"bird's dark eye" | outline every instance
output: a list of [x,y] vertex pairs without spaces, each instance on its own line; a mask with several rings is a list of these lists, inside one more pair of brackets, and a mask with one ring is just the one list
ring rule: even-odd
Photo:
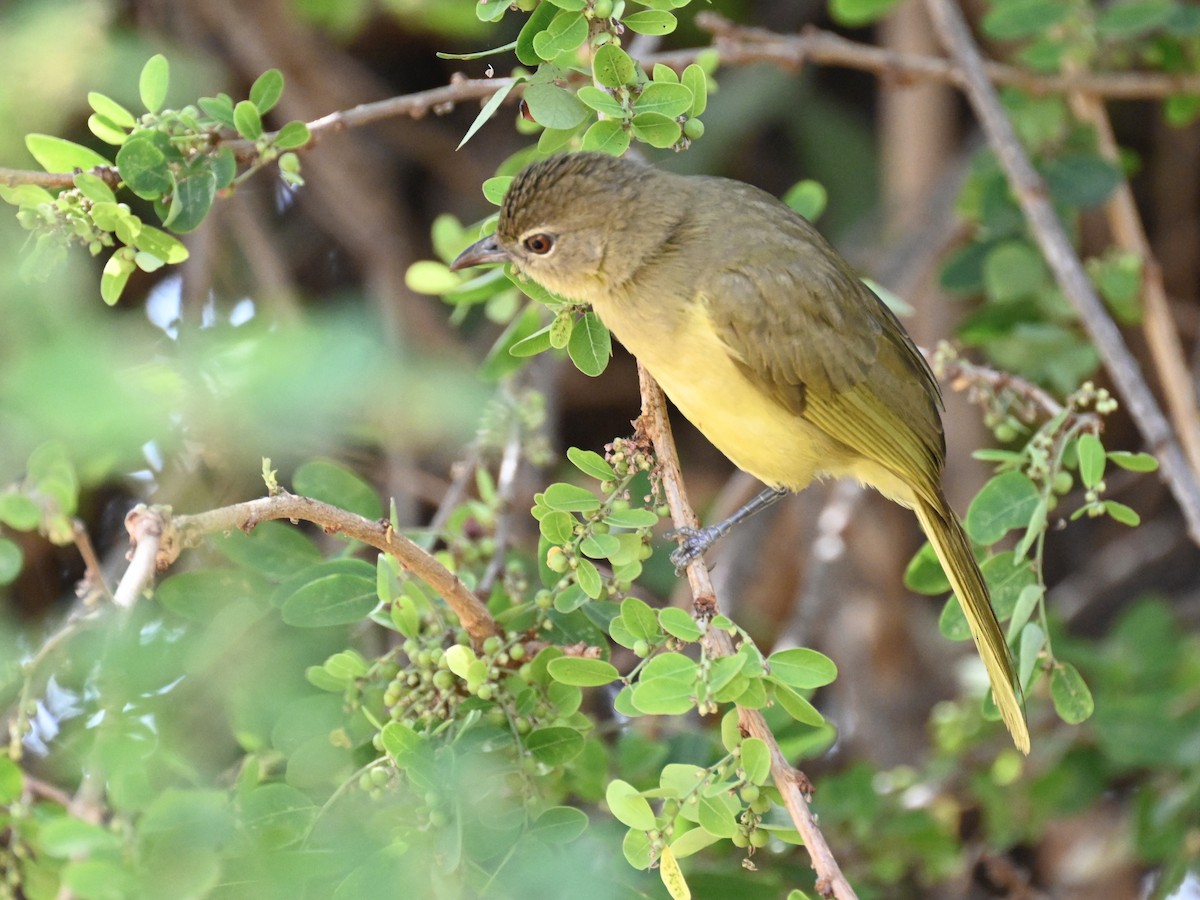
[[553,237],[544,233],[537,233],[526,238],[523,243],[526,249],[537,255],[544,255],[548,253],[553,249],[554,243]]

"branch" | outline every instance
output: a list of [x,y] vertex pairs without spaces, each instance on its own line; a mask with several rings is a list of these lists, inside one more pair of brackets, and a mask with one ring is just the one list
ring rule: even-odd
[[[168,508],[139,505],[128,517],[138,524],[144,519],[157,522],[161,542],[156,559],[157,571],[164,571],[176,560],[183,547],[195,546],[203,535],[240,529],[248,533],[262,521],[283,519],[312,522],[322,527],[326,533],[345,535],[391,555],[408,571],[424,582],[448,603],[477,647],[487,637],[498,633],[495,622],[487,608],[461,581],[430,554],[408,538],[394,530],[386,520],[370,520],[326,503],[286,492],[193,515],[172,516]],[[139,537],[131,527],[131,536],[136,541]],[[121,585],[130,577],[128,572]]]
[[1151,452],[1159,459],[1163,477],[1183,512],[1191,539],[1200,545],[1200,487],[1169,424],[1157,404],[1124,340],[1095,292],[1048,198],[1048,190],[1023,150],[987,76],[982,59],[958,7],[949,0],[925,0],[941,40],[961,68],[969,98],[1023,210],[1033,233],[1066,298],[1074,306]]
[[[743,734],[761,739],[770,749],[772,778],[810,855],[813,867],[818,874],[817,889],[822,897],[834,897],[840,900],[856,900],[856,894],[843,874],[821,831],[808,804],[813,788],[807,777],[793,767],[783,755],[769,726],[759,711],[738,707],[739,724]],[[681,474],[662,391],[639,361],[638,367],[642,401],[642,414],[637,424],[652,440],[657,460],[657,469],[676,528],[696,528],[699,523],[683,491]],[[694,601],[694,616],[707,622],[719,611],[716,598],[703,557],[688,564],[687,574]],[[729,636],[723,629],[707,628],[703,639],[706,651],[713,656],[729,656],[735,653]]]

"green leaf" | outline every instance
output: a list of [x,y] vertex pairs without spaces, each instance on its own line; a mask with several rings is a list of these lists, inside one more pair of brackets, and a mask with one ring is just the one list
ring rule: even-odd
[[668,652],[653,658],[640,673],[637,684],[633,688],[631,701],[638,710],[646,714],[681,715],[691,709],[695,704],[694,689],[697,673],[697,664],[680,653]]
[[597,82],[604,87],[615,88],[635,84],[637,80],[637,66],[626,52],[613,44],[605,44],[598,49],[593,58],[593,73]]
[[1080,478],[1085,487],[1092,489],[1103,479],[1106,463],[1106,457],[1104,448],[1098,437],[1090,433],[1084,433],[1079,438],[1076,445],[1079,463]]
[[606,685],[620,678],[620,673],[611,663],[598,659],[564,656],[550,661],[547,665],[547,671],[554,680],[561,683],[581,687],[592,687]]
[[501,204],[506,193],[515,176],[494,176],[484,181],[482,187],[482,193],[487,200],[497,206]]
[[947,599],[939,616],[938,624],[940,633],[949,640],[956,641],[964,641],[972,637],[971,632],[956,596],[953,595]]
[[621,122],[613,119],[606,119],[593,123],[585,132],[582,143],[582,150],[588,152],[598,152],[620,157],[627,151],[631,141],[630,135]]
[[1078,153],[1063,155],[1050,160],[1041,167],[1053,197],[1057,202],[1080,208],[1086,208],[1103,203],[1122,180],[1122,174],[1116,166],[1094,153]]
[[1146,453],[1136,453],[1125,451],[1109,451],[1107,455],[1108,460],[1120,468],[1130,471],[1139,472],[1151,472],[1158,470],[1158,461],[1153,455]]
[[603,591],[603,581],[595,565],[586,559],[576,557],[577,566],[574,571],[577,583],[592,600],[599,599]]
[[319,500],[369,519],[377,520],[383,517],[383,506],[375,489],[355,472],[331,460],[315,459],[302,464],[293,475],[293,488],[296,493]]
[[[316,565],[331,565],[346,566],[337,571],[356,571],[364,577],[371,576],[373,567],[362,560],[336,560],[324,564],[321,552],[307,535],[292,525],[283,522],[269,521],[258,524],[250,535],[236,529],[220,540],[214,539],[217,549],[235,564],[262,574],[275,581],[284,582],[293,577],[302,575],[304,570]],[[303,578],[295,586],[299,586],[311,578]]]
[[698,825],[709,833],[722,838],[730,838],[738,832],[737,816],[740,811],[740,804],[727,790],[712,795],[702,794],[698,799]]
[[98,854],[116,851],[120,848],[121,840],[115,832],[98,824],[93,824],[74,817],[64,815],[50,819],[39,830],[38,837],[40,850],[50,856],[60,858]]
[[613,510],[604,518],[604,522],[614,527],[629,528],[645,528],[654,526],[658,521],[658,515],[651,510],[636,507],[622,510]]
[[759,738],[749,737],[742,740],[740,764],[745,773],[746,779],[753,784],[760,785],[766,784],[770,777],[771,754],[767,744]]
[[260,115],[264,115],[272,109],[278,102],[282,94],[284,86],[284,77],[279,69],[273,68],[262,73],[255,81],[251,87],[249,94],[249,100],[257,110]]
[[831,15],[835,21],[842,25],[850,27],[858,27],[872,23],[884,17],[896,4],[899,0],[830,0],[829,9]]
[[534,49],[533,42],[536,35],[544,31],[558,11],[552,3],[539,3],[527,20],[518,35],[515,51],[518,59],[524,66],[535,67],[542,61]]
[[639,598],[631,596],[624,599],[621,604],[621,618],[624,622],[629,632],[635,639],[656,640],[662,636],[659,627],[659,619],[654,610],[644,601]]
[[561,482],[549,485],[543,494],[543,503],[551,509],[561,510],[567,512],[589,512],[599,508],[601,504],[600,500],[588,489]]
[[707,104],[707,77],[702,67],[694,62],[685,68],[681,77],[681,83],[691,91],[693,96],[692,106],[687,112],[690,117],[698,117],[705,112]]
[[548,129],[572,129],[583,123],[589,116],[589,111],[572,92],[553,84],[538,83],[528,85],[523,95],[524,100],[533,119]]
[[1105,500],[1104,505],[1105,511],[1110,517],[1119,522],[1130,527],[1136,527],[1141,523],[1140,515],[1130,507],[1124,504],[1114,500]]
[[537,56],[548,62],[553,62],[559,55],[572,52],[577,49],[586,41],[588,34],[588,21],[580,12],[564,10],[560,10],[547,27],[533,37],[532,46]]
[[681,84],[652,82],[647,84],[635,102],[634,111],[638,113],[657,113],[672,118],[682,115],[691,107],[693,98],[690,89]]
[[19,546],[7,538],[0,537],[0,585],[11,584],[19,575],[23,565],[23,555]]
[[1114,40],[1126,40],[1138,37],[1166,25],[1180,6],[1172,0],[1124,0],[1124,2],[1114,2],[1103,9],[1096,18],[1096,31],[1102,37]]
[[811,222],[819,218],[827,205],[828,195],[823,185],[816,181],[805,179],[792,186],[782,197],[783,202],[794,211]]
[[996,302],[1008,302],[1026,297],[1046,283],[1049,273],[1040,254],[1025,240],[1011,240],[995,245],[988,254],[983,265],[984,286],[989,297]]
[[1024,627],[1042,600],[1044,592],[1040,584],[1028,584],[1021,590],[1014,607],[1008,627],[1006,638],[1010,642]]
[[836,679],[837,669],[833,661],[823,654],[807,648],[793,648],[772,653],[768,658],[769,672],[780,682],[797,689],[812,689],[829,684]]
[[74,174],[73,182],[83,195],[94,203],[114,203],[116,198],[111,189],[102,179],[95,175],[83,172]]
[[123,249],[119,249],[110,256],[102,270],[101,283],[101,297],[106,304],[111,306],[116,304],[136,266]]
[[132,129],[136,123],[134,115],[121,104],[101,93],[92,91],[87,94],[89,104],[95,112],[106,119],[113,125],[121,129]]
[[122,179],[132,192],[143,199],[157,199],[171,190],[174,184],[174,179],[168,167],[168,159],[160,143],[165,139],[165,135],[145,133],[131,138],[125,142],[117,152],[116,163]]
[[641,34],[660,36],[673,32],[677,26],[677,20],[670,12],[651,10],[644,10],[624,17],[620,20],[629,30]]
[[931,544],[926,542],[911,559],[904,573],[904,582],[906,587],[914,592],[932,596],[942,595],[951,589],[950,584]]
[[303,121],[294,120],[287,123],[277,132],[272,141],[273,146],[281,150],[290,150],[299,148],[308,144],[311,139],[311,134],[307,125]]
[[655,816],[647,800],[630,784],[620,779],[616,779],[608,784],[605,799],[611,813],[620,822],[630,828],[645,831],[653,829],[656,824]]
[[7,805],[17,802],[20,798],[24,790],[24,778],[23,773],[19,765],[6,754],[0,757],[0,804]]
[[258,847],[278,850],[302,840],[317,814],[317,809],[307,794],[288,784],[280,783],[261,784],[239,796],[238,800],[241,813],[241,822],[247,833],[255,838]]
[[548,0],[548,2],[561,9],[572,11],[580,11],[584,9],[587,4],[587,0]]
[[678,607],[666,607],[658,611],[659,622],[663,630],[674,637],[687,642],[696,642],[704,635],[702,629],[690,613]]
[[539,529],[541,533],[550,543],[560,545],[567,544],[574,540],[574,529],[578,521],[571,513],[559,510],[552,510],[539,521]]
[[235,126],[240,136],[251,141],[256,141],[264,132],[260,111],[251,101],[239,101],[234,108],[234,118]]
[[661,63],[655,63],[652,70],[651,76],[651,80],[655,82],[679,84],[681,81],[679,74],[674,71],[671,67]]
[[1038,36],[1063,20],[1071,11],[1070,6],[1057,0],[998,0],[984,16],[982,22],[983,30],[990,36],[999,40],[1010,40]]
[[196,168],[177,178],[171,196],[169,211],[163,223],[178,233],[187,233],[200,226],[207,215],[215,199],[216,187],[216,179],[213,171],[205,168]]
[[1051,673],[1050,686],[1051,695],[1057,714],[1068,724],[1079,724],[1091,717],[1094,711],[1094,702],[1089,689],[1075,667],[1068,662],[1058,662]]
[[579,370],[585,374],[594,377],[603,372],[612,354],[611,334],[595,313],[589,310],[575,323],[567,348],[569,356]]
[[616,474],[612,467],[603,456],[593,451],[570,447],[567,451],[567,459],[585,474],[602,481],[616,480]]
[[722,839],[702,828],[696,827],[675,838],[670,845],[672,851],[677,858],[684,858],[697,852]]
[[518,84],[523,83],[525,79],[517,78],[499,88],[484,105],[455,149],[461,149],[471,138],[496,112],[509,94]]
[[971,503],[964,524],[967,532],[976,542],[989,545],[996,542],[1012,529],[1025,529],[1040,499],[1038,489],[1029,478],[1021,472],[1011,471],[1000,474],[988,481]]
[[821,726],[825,722],[824,718],[808,700],[788,686],[771,677],[774,689],[774,698],[792,718],[799,722],[815,727]]
[[41,511],[37,503],[26,495],[10,490],[0,494],[0,522],[17,531],[30,531],[38,527],[41,521]]
[[577,92],[578,99],[589,108],[608,116],[623,120],[628,114],[626,108],[607,91],[592,85],[583,85]]
[[141,71],[139,79],[139,92],[141,101],[149,112],[156,113],[162,108],[167,95],[169,84],[169,62],[163,54],[156,54],[146,61]]
[[581,541],[579,547],[580,551],[592,559],[610,559],[621,552],[621,544],[615,535],[604,533],[587,534]]
[[291,594],[281,607],[281,617],[285,623],[298,627],[312,628],[351,624],[363,621],[377,604],[375,579],[343,574],[335,574],[322,577],[308,583]]
[[1030,622],[1021,630],[1018,646],[1017,660],[1018,678],[1022,685],[1028,684],[1034,670],[1038,664],[1039,657],[1046,644],[1046,635],[1042,628],[1036,623]]
[[85,170],[113,165],[109,160],[87,147],[55,136],[33,133],[26,135],[25,144],[32,157],[48,172],[65,173],[78,169]]
[[680,124],[672,118],[657,113],[649,112],[636,115],[631,120],[634,136],[656,148],[663,149],[671,147],[679,141],[682,131]]
[[547,766],[560,766],[575,758],[584,748],[584,736],[573,728],[561,726],[553,726],[534,730],[525,737],[525,746],[538,761]]
[[187,260],[189,252],[185,245],[173,236],[159,229],[143,224],[140,229],[133,243],[137,249],[153,255],[167,264],[177,264]]

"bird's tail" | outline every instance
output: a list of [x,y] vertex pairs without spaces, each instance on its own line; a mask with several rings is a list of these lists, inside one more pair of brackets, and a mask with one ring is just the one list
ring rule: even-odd
[[972,552],[970,542],[959,521],[939,490],[936,505],[920,498],[913,506],[918,518],[957,596],[989,678],[996,704],[1017,748],[1027,755],[1030,750],[1030,740],[1019,684],[1015,676],[1008,647],[991,604],[988,589]]

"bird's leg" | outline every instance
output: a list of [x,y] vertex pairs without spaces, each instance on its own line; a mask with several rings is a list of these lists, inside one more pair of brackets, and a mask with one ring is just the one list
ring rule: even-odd
[[671,554],[670,559],[678,571],[706,552],[714,543],[741,522],[774,503],[789,492],[782,488],[767,487],[725,519],[713,525],[696,529],[690,528],[679,528],[666,533],[666,537],[671,538],[677,537],[682,539],[680,545]]

